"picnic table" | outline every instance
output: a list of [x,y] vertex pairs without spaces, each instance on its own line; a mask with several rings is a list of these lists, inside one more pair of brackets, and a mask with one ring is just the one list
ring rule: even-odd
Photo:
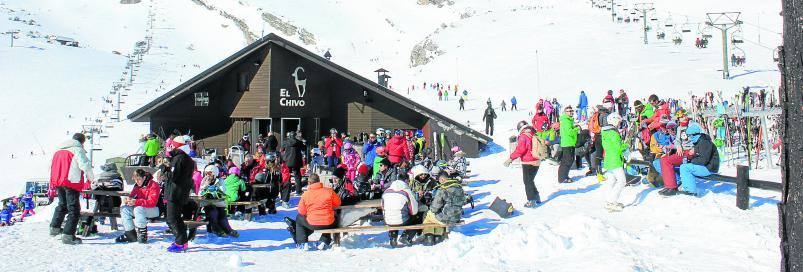
[[337,218],[339,227],[346,227],[351,225],[358,221],[362,220],[381,210],[382,204],[380,199],[376,199],[372,200],[364,200],[356,203],[352,205],[341,206],[334,209],[341,211]]
[[[94,208],[91,212],[82,212],[80,213],[82,217],[94,217],[96,216],[109,218],[110,222],[111,229],[115,231],[119,229],[116,218],[120,217],[120,212],[119,207],[114,208],[110,211],[99,211],[101,205],[96,204]],[[85,190],[81,193],[88,195],[113,196],[124,197],[128,197],[130,194],[130,192],[118,191],[89,190]],[[88,227],[84,229],[83,235],[88,236],[92,228]]]

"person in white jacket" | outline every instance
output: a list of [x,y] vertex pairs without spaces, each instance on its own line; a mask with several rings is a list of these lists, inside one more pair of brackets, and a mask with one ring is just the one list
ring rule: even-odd
[[[414,215],[418,214],[418,203],[412,191],[406,182],[402,180],[396,180],[391,183],[388,189],[385,190],[382,196],[382,206],[385,223],[389,226],[402,226],[412,224]],[[389,231],[391,247],[396,247],[398,244],[398,231]],[[414,232],[405,231],[402,238],[409,244],[414,236]]]

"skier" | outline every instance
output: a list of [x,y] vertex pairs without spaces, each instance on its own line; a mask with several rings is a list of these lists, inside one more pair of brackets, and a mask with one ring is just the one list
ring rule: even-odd
[[614,103],[613,91],[608,89],[607,94],[603,99],[602,103],[604,104],[609,103]]
[[303,153],[305,149],[304,144],[295,137],[295,132],[290,131],[292,132],[288,132],[287,138],[282,145],[284,150],[283,159],[288,169],[292,175],[295,181],[295,190],[297,195],[302,195],[302,186],[300,170],[303,165],[302,162]]
[[144,153],[146,157],[146,165],[150,165],[152,167],[154,167],[156,163],[156,157],[161,149],[161,145],[160,143],[154,134],[147,134],[147,140],[144,147]]
[[[553,105],[549,100],[550,99],[545,99],[543,103],[543,111],[546,116],[546,117],[550,124],[552,121],[551,116],[552,116],[555,109]],[[538,129],[538,125],[534,128]]]
[[622,141],[618,128],[621,122],[621,116],[614,114],[609,114],[606,120],[608,124],[602,128],[602,147],[605,152],[603,167],[605,171],[605,179],[609,185],[609,191],[605,208],[610,212],[618,212],[623,210],[624,205],[618,202],[619,196],[626,183],[626,179],[622,154],[628,147],[626,143]]
[[574,111],[571,107],[567,107],[564,112],[564,113],[560,118],[560,134],[561,160],[558,172],[558,183],[567,183],[571,182],[568,176],[571,166],[574,162],[575,156],[575,145],[577,140],[577,136],[580,129],[576,124],[575,126],[573,117]]
[[443,97],[443,92],[440,90],[439,89],[437,94],[438,96],[438,100],[440,101],[444,100],[442,99]]
[[[94,181],[91,163],[87,157],[83,145],[86,139],[85,135],[76,132],[71,139],[61,144],[58,151],[52,157],[50,187],[57,192],[59,201],[52,218],[50,226],[50,236],[56,236],[63,233],[61,241],[65,244],[74,245],[81,244],[81,239],[75,237],[76,228],[80,215],[80,205],[79,203],[80,191],[84,189],[84,183]],[[66,214],[68,220],[64,222]],[[65,224],[62,230],[63,221]]]
[[551,103],[553,108],[552,115],[550,118],[551,122],[558,122],[560,111],[561,113],[561,104],[556,100],[558,99],[554,98],[553,99]]
[[517,111],[517,100],[515,96],[514,95],[511,99],[511,111]]
[[33,192],[29,191],[25,193],[25,194],[20,200],[21,203],[22,201],[22,215],[21,213],[20,221],[24,220],[26,216],[30,215],[34,215],[36,214],[34,210],[36,205],[35,205],[33,197]]
[[501,102],[500,107],[501,105],[501,109],[503,112],[506,111],[506,101],[503,99]]
[[410,153],[410,149],[406,140],[402,135],[402,131],[398,129],[394,130],[394,136],[388,141],[386,149],[390,162],[395,166],[404,161],[410,161],[412,158],[412,154]]
[[538,132],[542,132],[545,124],[549,125],[549,119],[545,113],[544,113],[542,108],[537,106],[536,108],[536,112],[533,117],[532,120],[533,128]]
[[449,93],[449,92],[450,91],[446,90],[442,92],[443,94],[444,101],[448,101]]
[[588,117],[587,109],[588,105],[588,102],[587,97],[584,91],[581,91],[579,98],[579,101],[577,107],[577,119],[581,121],[585,121]]
[[489,102],[485,111],[483,116],[483,120],[486,124],[486,129],[485,131],[487,135],[493,136],[494,126],[494,121],[497,117],[497,116],[490,102]]
[[345,175],[347,181],[353,181],[356,175],[357,167],[361,160],[360,156],[353,147],[352,143],[346,143],[344,145],[343,162],[347,167]]
[[465,110],[464,105],[465,101],[463,97],[460,97],[459,102],[458,100],[459,104],[459,110],[461,111]]
[[377,148],[381,146],[378,142],[375,134],[371,133],[367,142],[365,142],[363,147],[362,154],[364,160],[363,161],[366,166],[370,172],[372,172],[374,161],[377,155]]
[[[527,202],[524,206],[530,208],[534,208],[541,204],[540,195],[534,183],[534,179],[537,174],[540,165],[540,161],[546,157],[546,145],[542,139],[535,135],[533,127],[529,126],[526,121],[521,121],[517,124],[517,128],[520,133],[517,140],[517,145],[509,157],[504,163],[504,167],[509,167],[513,160],[521,159],[522,169],[522,174],[525,191],[527,198]],[[535,157],[540,154],[533,154],[533,149],[540,150],[542,157]],[[535,149],[532,145],[536,145]]]

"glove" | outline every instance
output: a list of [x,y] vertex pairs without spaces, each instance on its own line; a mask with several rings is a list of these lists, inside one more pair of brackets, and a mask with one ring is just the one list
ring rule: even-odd
[[508,159],[502,164],[506,167],[509,167],[512,162],[512,160]]

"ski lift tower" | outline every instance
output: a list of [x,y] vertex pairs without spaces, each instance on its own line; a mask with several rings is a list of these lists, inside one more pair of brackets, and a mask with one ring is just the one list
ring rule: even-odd
[[96,148],[94,143],[95,135],[96,134],[100,134],[102,131],[102,125],[90,124],[88,125],[82,125],[82,132],[85,134],[90,134],[86,137],[89,139],[89,143],[90,147],[88,156],[90,161],[90,163],[94,168],[93,157],[93,152],[95,151],[99,151],[103,150],[100,148]]
[[654,5],[653,3],[637,3],[635,7],[636,10],[642,13],[643,17],[644,17],[643,22],[644,40],[644,44],[648,44],[648,28],[647,24],[648,20],[647,16],[649,12],[655,10]]
[[706,25],[714,27],[721,30],[722,34],[723,62],[723,79],[729,79],[729,69],[728,38],[728,30],[734,27],[741,25],[743,23],[739,19],[741,12],[720,12],[718,13],[706,13],[708,20],[706,23]]

